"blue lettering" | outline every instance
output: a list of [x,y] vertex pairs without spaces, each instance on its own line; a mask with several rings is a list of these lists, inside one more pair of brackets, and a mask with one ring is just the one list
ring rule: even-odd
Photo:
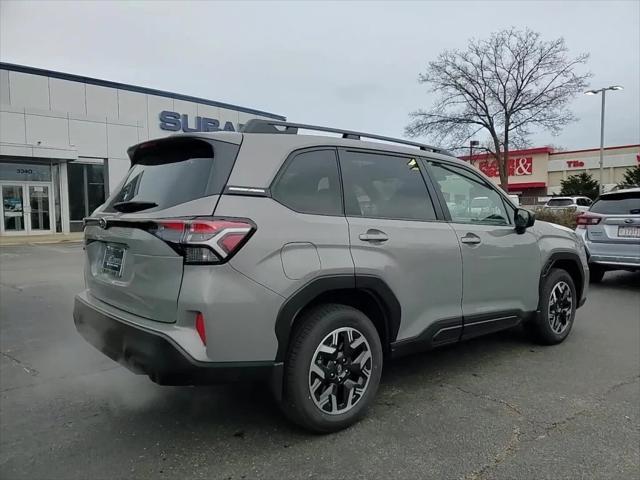
[[195,116],[195,124],[192,126],[189,125],[189,115],[170,111],[162,111],[159,115],[160,124],[159,125],[160,129],[170,131],[182,131],[187,133],[196,132],[213,132],[222,130],[227,131],[235,131],[233,123],[229,121],[225,122],[224,127],[221,127],[220,121],[214,118]]
[[220,130],[220,125],[218,120],[210,118],[204,117],[202,119],[202,131],[205,132],[212,132]]
[[196,118],[196,123],[195,128],[193,128],[189,127],[188,116],[187,114],[183,114],[182,117],[182,128],[183,132],[187,133],[192,132],[198,132],[202,131],[201,126],[202,118],[198,116]]
[[159,114],[160,124],[160,129],[164,130],[173,131],[179,131],[181,126],[180,123],[180,116],[178,113],[169,111],[163,111]]

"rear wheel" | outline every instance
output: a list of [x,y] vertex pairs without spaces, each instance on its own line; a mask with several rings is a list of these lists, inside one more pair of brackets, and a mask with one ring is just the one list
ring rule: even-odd
[[323,433],[336,431],[348,427],[363,417],[376,394],[380,379],[382,366],[382,349],[378,333],[369,318],[360,311],[346,305],[329,304],[316,307],[304,314],[296,331],[287,357],[285,369],[285,385],[283,407],[286,415],[295,422],[307,429]]
[[589,266],[590,276],[590,282],[593,283],[599,283],[601,282],[606,271],[603,267],[594,264],[590,264]]
[[574,321],[577,304],[577,297],[575,285],[573,279],[565,270],[553,268],[544,281],[541,291],[540,308],[537,317],[526,326],[537,342],[548,345],[560,343],[569,335]]

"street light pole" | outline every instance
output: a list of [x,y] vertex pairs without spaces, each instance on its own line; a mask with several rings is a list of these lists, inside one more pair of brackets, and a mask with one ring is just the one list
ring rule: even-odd
[[599,178],[599,189],[600,193],[604,193],[604,136],[605,114],[605,98],[607,90],[621,90],[624,88],[618,85],[614,85],[604,88],[591,90],[584,92],[587,95],[596,95],[600,93],[602,95],[601,112],[601,126],[600,139]]
[[599,162],[600,176],[599,180],[600,184],[600,194],[604,193],[604,181],[603,183],[604,174],[603,176],[604,168],[603,162],[604,156],[604,136],[605,108],[605,104],[606,90],[602,89],[601,119],[600,145],[600,155]]

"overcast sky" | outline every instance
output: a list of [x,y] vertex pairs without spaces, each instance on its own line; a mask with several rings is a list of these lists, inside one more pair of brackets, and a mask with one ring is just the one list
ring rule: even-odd
[[[430,105],[431,99],[416,78],[428,62],[444,49],[463,48],[469,37],[485,38],[490,32],[512,26],[540,31],[545,39],[564,36],[572,54],[588,52],[592,55],[587,68],[593,72],[592,88],[621,83],[625,90],[607,95],[606,145],[640,143],[640,1],[508,1],[388,2],[319,3],[303,2],[180,2],[37,2],[0,0],[0,60],[187,94],[283,114],[290,120],[402,136],[410,111]],[[573,149],[599,146],[600,98],[581,95],[573,103],[573,112],[580,118],[557,137],[537,132],[532,140],[535,145],[553,144]]]

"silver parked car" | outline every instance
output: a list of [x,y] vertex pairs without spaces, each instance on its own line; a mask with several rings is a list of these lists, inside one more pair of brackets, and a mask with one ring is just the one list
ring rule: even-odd
[[631,188],[606,193],[597,198],[588,212],[581,215],[577,218],[577,224],[576,233],[582,237],[586,247],[589,259],[590,277],[593,282],[600,282],[607,270],[640,270],[640,188]]
[[[384,361],[393,357],[454,343],[524,323],[536,340],[549,345],[562,342],[572,330],[576,309],[584,303],[588,285],[587,257],[582,243],[572,230],[535,220],[531,212],[519,208],[483,174],[442,150],[421,144],[355,132],[253,119],[241,133],[196,133],[149,141],[128,149],[132,165],[125,179],[85,223],[87,289],[75,297],[74,320],[79,333],[106,355],[162,385],[189,385],[238,380],[260,380],[268,384],[290,418],[308,429],[325,433],[343,428],[362,418],[376,394]],[[300,135],[301,130],[332,131],[340,136]],[[369,142],[365,137],[388,142]]]

